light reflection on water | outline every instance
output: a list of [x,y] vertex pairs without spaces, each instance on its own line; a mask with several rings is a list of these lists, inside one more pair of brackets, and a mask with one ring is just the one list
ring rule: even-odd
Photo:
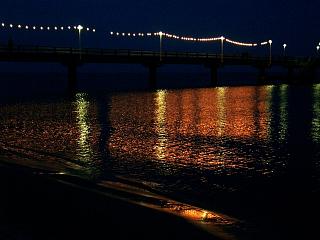
[[155,126],[157,134],[158,134],[158,143],[155,148],[156,150],[156,155],[159,160],[165,159],[165,153],[167,152],[166,147],[168,139],[167,138],[166,125],[165,127],[166,117],[166,91],[164,90],[158,90],[156,94],[156,106],[155,110],[156,122]]
[[[271,87],[254,88],[250,86],[241,88],[226,88],[191,90],[175,91],[167,91],[159,90],[153,95],[154,102],[145,100],[143,95],[137,95],[135,105],[131,106],[125,104],[127,96],[123,95],[113,96],[110,114],[111,123],[114,130],[110,137],[111,146],[113,146],[114,159],[118,159],[114,165],[121,171],[121,163],[134,161],[134,165],[130,167],[132,175],[137,171],[149,173],[153,176],[162,175],[154,170],[160,166],[168,170],[167,174],[186,168],[190,171],[194,169],[198,171],[215,171],[215,174],[230,175],[238,173],[267,175],[278,171],[273,168],[283,165],[279,164],[273,165],[269,161],[279,161],[279,159],[274,159],[273,150],[270,145],[273,139],[270,132],[271,100]],[[150,126],[154,113],[155,124]],[[130,129],[134,126],[144,130]],[[131,125],[128,128],[128,116]],[[283,115],[286,109],[282,108]],[[153,113],[149,110],[155,109]]]
[[79,136],[77,140],[78,144],[77,153],[77,158],[81,161],[86,162],[91,161],[91,160],[93,153],[91,146],[91,143],[89,142],[90,126],[89,127],[90,120],[88,114],[88,110],[90,103],[86,99],[86,94],[82,93],[78,93],[77,95],[76,93],[76,105],[77,123],[79,131]]
[[286,140],[287,138],[288,118],[287,120],[288,116],[287,102],[288,98],[287,93],[288,89],[288,85],[284,85],[280,86],[280,107],[280,131],[279,136],[280,134],[280,139],[282,142]]
[[[62,169],[86,169],[85,174],[90,174],[90,168],[99,168],[104,157],[99,151],[105,147],[110,153],[110,165],[117,174],[127,174],[152,181],[159,181],[166,175],[173,175],[173,183],[182,176],[201,178],[205,183],[207,174],[214,171],[214,175],[240,175],[250,177],[261,175],[271,176],[285,171],[287,155],[281,155],[278,149],[286,150],[284,143],[288,142],[289,114],[289,85],[275,86],[245,87],[225,87],[210,89],[162,90],[151,92],[112,94],[105,103],[83,93],[78,93],[73,101],[65,100],[60,102],[34,103],[24,103],[1,106],[1,123],[3,131],[0,144],[22,151],[40,149],[45,153],[50,153],[50,158],[61,157],[54,163]],[[319,85],[314,85],[312,109],[313,115],[312,122],[311,137],[315,143],[319,144]],[[106,124],[111,125],[106,128],[107,139],[101,144],[101,128]],[[99,107],[105,110],[105,116],[99,118]],[[32,157],[40,153],[32,152]],[[39,165],[47,165],[44,161]]]
[[312,138],[315,143],[319,144],[320,142],[320,84],[317,84],[313,86],[313,96],[314,100],[313,109],[312,130]]
[[[276,86],[232,87],[204,89],[162,90],[151,92],[108,93],[101,97],[78,93],[74,99],[38,100],[31,102],[10,103],[2,104],[0,108],[0,155],[1,159],[42,168],[94,178],[106,178],[111,175],[122,176],[138,181],[162,193],[171,193],[184,196],[186,200],[194,199],[198,202],[214,202],[226,193],[243,192],[248,196],[264,186],[266,179],[276,183],[268,191],[283,185],[295,183],[302,192],[307,183],[309,189],[319,189],[320,177],[319,163],[320,149],[320,84],[310,87],[296,87],[285,85]],[[311,185],[310,174],[316,179],[319,185]],[[299,153],[300,145],[308,148],[305,152]],[[188,214],[192,217],[195,212],[186,211],[181,214]],[[313,169],[314,164],[318,170]]]

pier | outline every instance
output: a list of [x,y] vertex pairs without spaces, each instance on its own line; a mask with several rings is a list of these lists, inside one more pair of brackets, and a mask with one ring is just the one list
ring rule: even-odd
[[47,47],[41,46],[18,46],[12,47],[4,46],[0,46],[0,61],[5,62],[28,62],[51,63],[60,63],[67,67],[68,73],[69,88],[73,89],[77,83],[77,68],[82,65],[89,63],[108,64],[140,64],[146,67],[149,72],[149,84],[151,88],[155,88],[157,81],[157,69],[164,65],[173,64],[196,65],[201,65],[210,70],[211,86],[216,86],[219,81],[217,72],[219,68],[225,66],[251,66],[257,69],[260,81],[265,81],[268,69],[275,66],[287,69],[288,81],[292,78],[296,69],[309,78],[313,78],[316,74],[317,69],[320,64],[320,59],[307,57],[303,58],[295,57],[265,57],[245,55],[225,55],[208,53],[194,52],[164,52],[137,50],[105,49],[83,48],[85,49],[75,48]]

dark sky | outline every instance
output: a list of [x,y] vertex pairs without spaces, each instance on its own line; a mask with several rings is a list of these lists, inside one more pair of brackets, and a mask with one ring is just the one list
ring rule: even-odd
[[[168,1],[152,0],[27,0],[1,0],[0,21],[18,23],[51,25],[58,24],[81,24],[97,27],[97,33],[83,36],[85,45],[89,47],[152,48],[157,47],[157,42],[153,40],[146,41],[142,40],[137,41],[117,40],[109,39],[107,33],[111,31],[141,32],[146,31],[165,31],[173,33],[194,35],[199,37],[224,35],[235,40],[260,42],[271,38],[274,42],[273,48],[275,53],[281,53],[283,42],[288,44],[287,53],[299,55],[311,55],[316,53],[316,45],[320,40],[320,22],[319,18],[320,0],[310,0],[263,0],[259,1],[247,0],[238,1],[224,0],[172,0]],[[76,36],[66,35],[72,33],[11,33],[16,40],[28,43],[69,45],[76,44]],[[199,48],[196,44],[176,43],[168,43],[164,46],[170,50],[191,50]],[[0,39],[6,39],[8,34],[2,30],[0,34]],[[231,46],[227,51],[234,52],[243,51]],[[202,50],[211,49],[210,45],[201,45]]]

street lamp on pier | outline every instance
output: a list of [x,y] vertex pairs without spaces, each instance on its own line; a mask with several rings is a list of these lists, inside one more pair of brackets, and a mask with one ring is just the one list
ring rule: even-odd
[[79,39],[79,49],[80,61],[82,57],[82,47],[81,44],[82,46],[81,41],[81,31],[83,30],[83,26],[82,25],[78,25],[77,27]]
[[272,61],[272,42],[274,41],[270,40],[268,41],[269,45],[269,65],[271,65]]
[[287,44],[285,44],[287,43],[283,44],[283,56],[286,56],[286,50]]
[[159,33],[159,42],[160,40],[159,45],[159,49],[160,47],[159,53],[160,63],[162,60],[162,43],[163,33],[161,30]]
[[221,64],[223,64],[224,60],[224,43],[225,37],[223,36],[220,37],[221,43]]

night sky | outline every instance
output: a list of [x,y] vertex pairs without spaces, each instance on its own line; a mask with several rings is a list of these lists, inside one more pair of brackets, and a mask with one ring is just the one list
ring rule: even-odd
[[[0,21],[25,24],[50,25],[59,24],[66,25],[71,24],[75,25],[79,24],[96,27],[98,33],[82,36],[85,47],[126,48],[155,49],[158,45],[157,40],[135,40],[113,39],[107,34],[111,31],[130,32],[162,31],[184,35],[193,35],[197,37],[218,36],[223,35],[235,40],[247,42],[259,42],[270,39],[274,41],[273,49],[275,54],[281,54],[283,42],[288,44],[287,50],[288,54],[309,56],[316,54],[316,46],[320,39],[320,22],[318,14],[320,10],[320,1],[312,0],[306,1],[290,0],[264,0],[260,1],[246,0],[241,1],[221,0],[173,0],[169,1],[151,0],[61,0],[1,0]],[[10,34],[16,42],[27,44],[60,45],[65,46],[76,45],[76,34],[68,33],[43,33],[11,32],[1,30],[0,35],[1,42],[5,42]],[[207,44],[168,42],[163,46],[168,50],[181,50],[190,51],[194,50],[209,51],[214,48]],[[236,47],[229,47],[228,52],[235,53],[243,50]]]

